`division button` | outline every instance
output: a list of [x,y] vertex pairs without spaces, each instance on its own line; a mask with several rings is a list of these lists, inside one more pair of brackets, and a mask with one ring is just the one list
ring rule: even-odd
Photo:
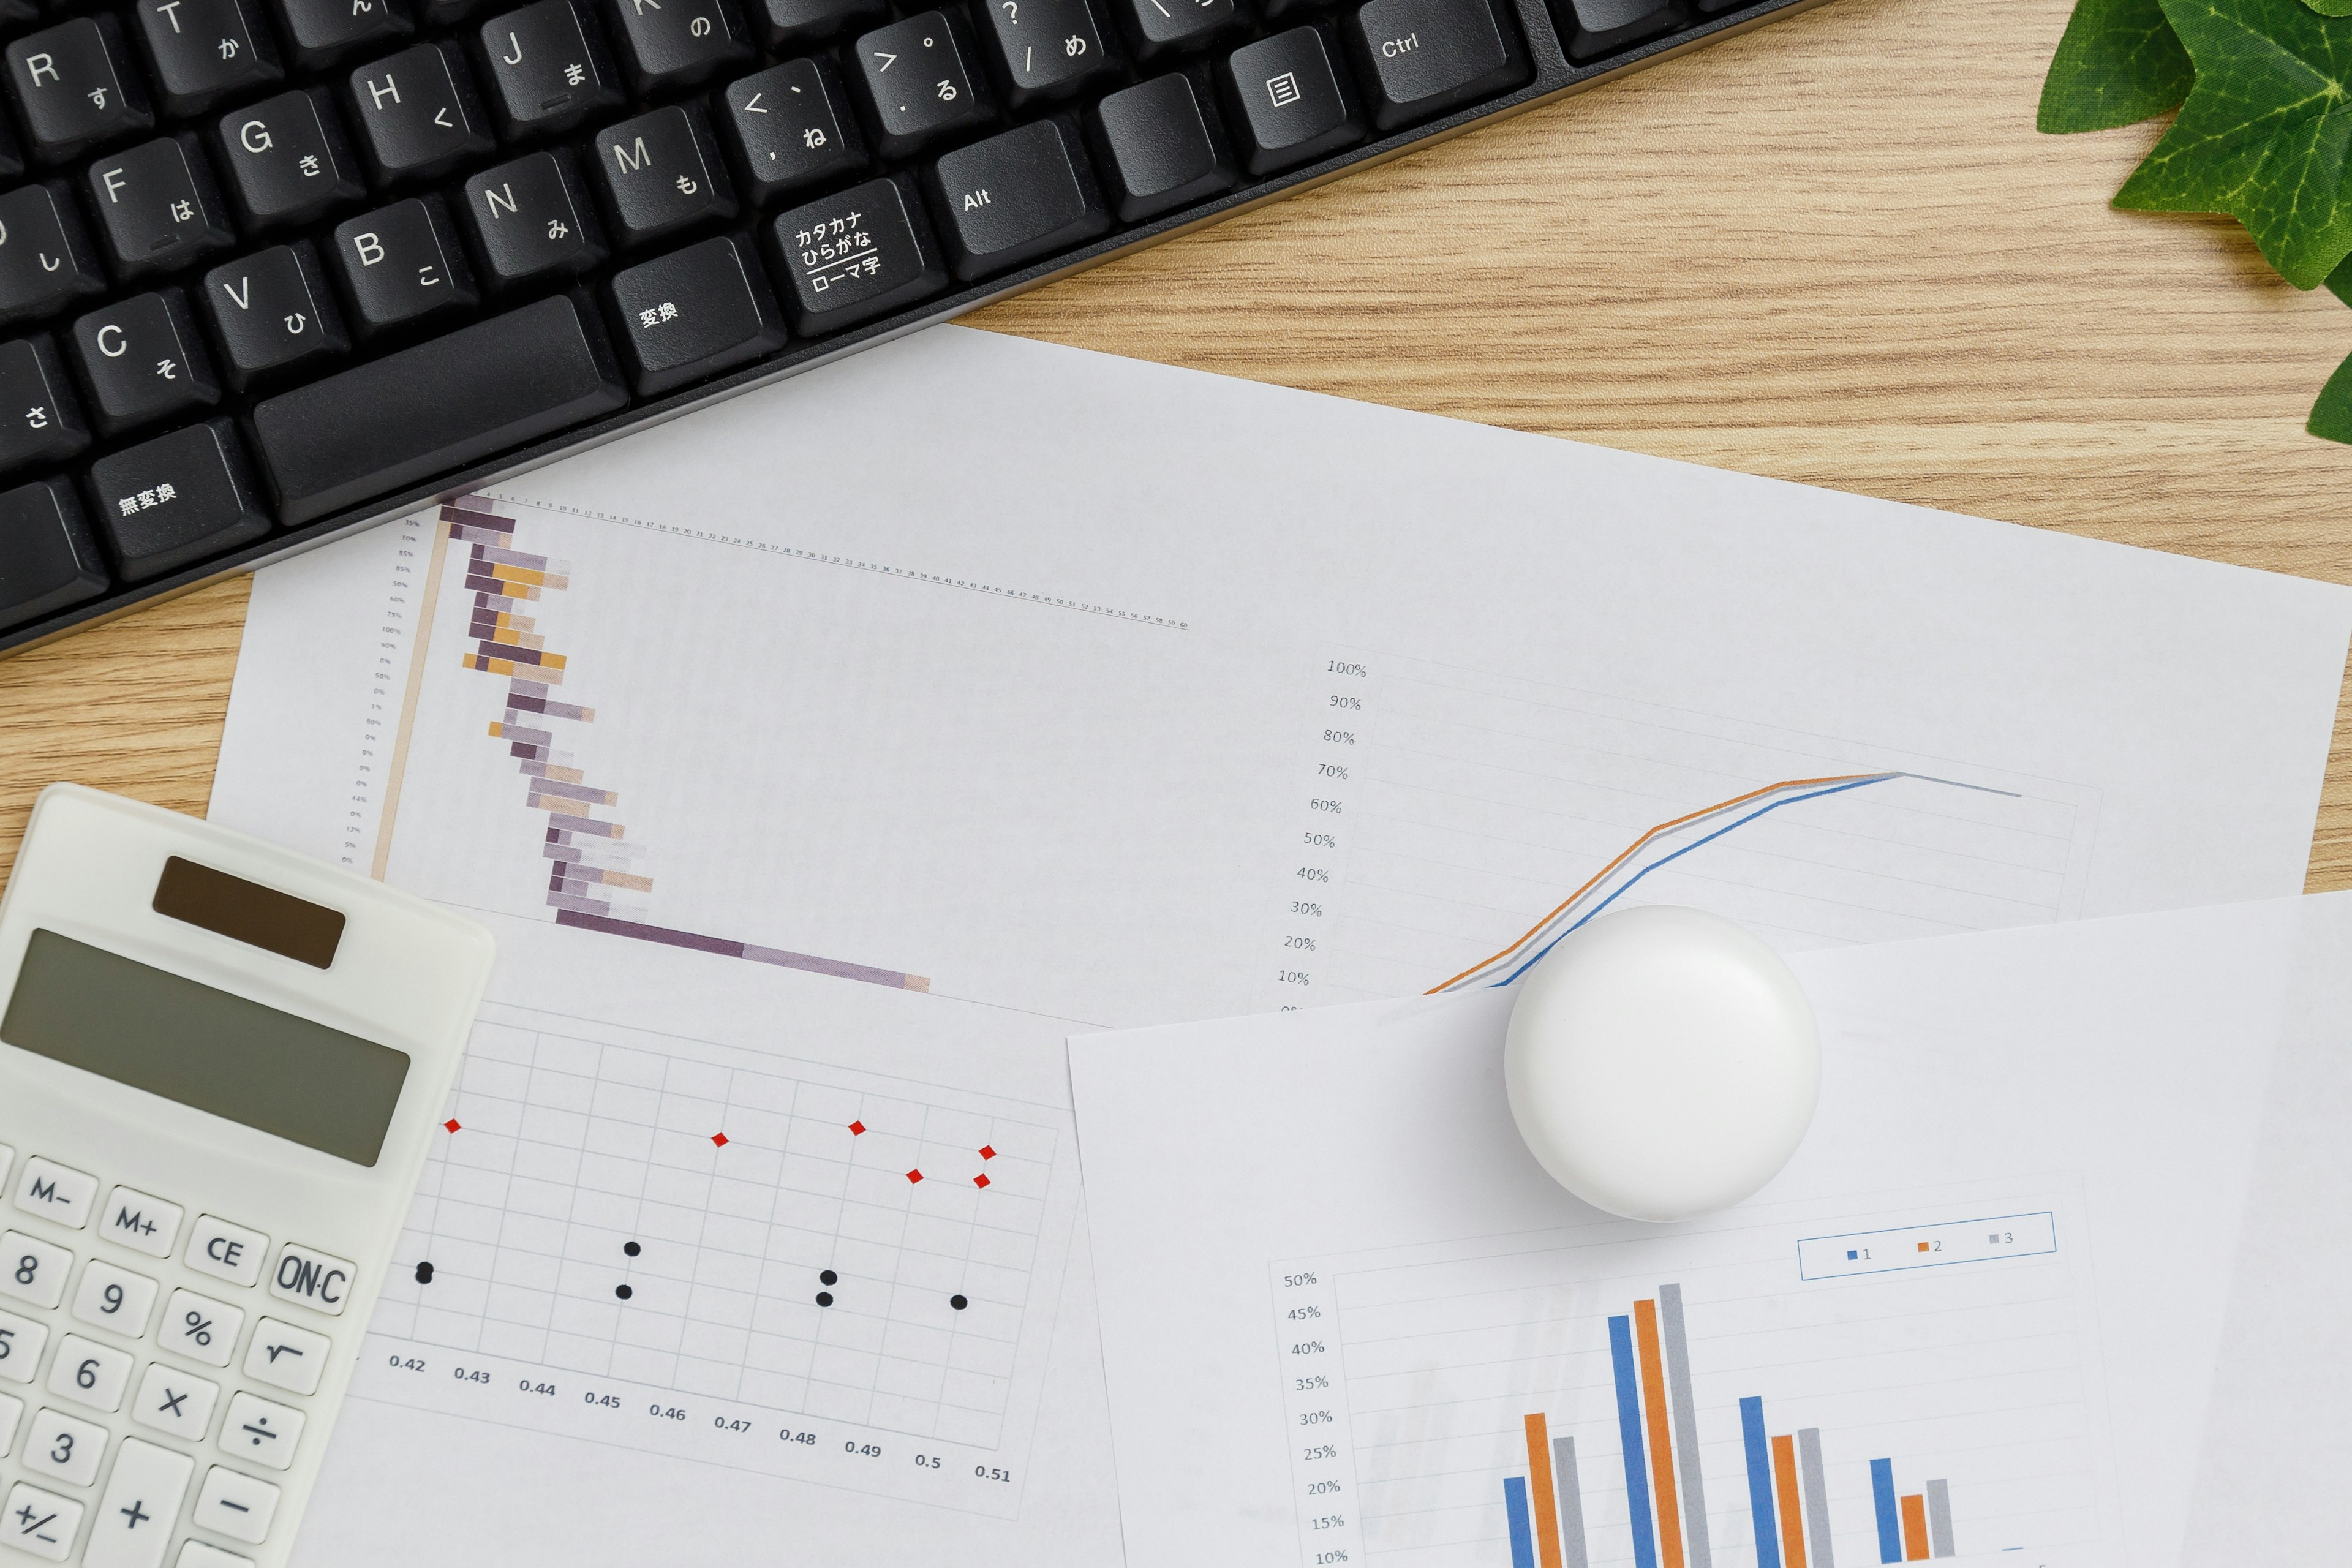
[[220,1449],[277,1470],[289,1468],[306,1418],[300,1411],[240,1392],[232,1395],[217,1440]]
[[200,1527],[254,1545],[265,1541],[281,1493],[276,1486],[215,1465],[206,1473],[193,1515],[193,1521]]
[[772,221],[767,231],[780,270],[787,282],[782,302],[793,329],[803,335],[823,334],[898,309],[945,288],[947,277],[926,224],[905,185],[885,177],[786,212]]
[[194,1461],[186,1456],[136,1438],[123,1440],[96,1512],[83,1558],[84,1568],[161,1568],[193,1472]]
[[1365,86],[1370,118],[1375,130],[1385,132],[1498,93],[1526,79],[1528,69],[1514,21],[1498,15],[1492,0],[1373,0],[1344,18],[1340,27]]
[[269,1289],[272,1295],[331,1315],[341,1315],[356,1281],[355,1264],[310,1247],[289,1243],[281,1247],[273,1267]]
[[332,1347],[328,1337],[266,1317],[257,1325],[244,1359],[243,1371],[247,1377],[298,1394],[308,1395],[316,1392]]
[[103,594],[108,579],[96,539],[85,521],[69,481],[56,478],[0,493],[0,630],[31,621]]
[[973,280],[1096,237],[1108,229],[1109,217],[1083,150],[1075,122],[1058,115],[1022,126],[945,154],[924,174],[952,270],[961,280]]
[[63,1562],[68,1558],[79,1528],[84,1510],[83,1504],[19,1482],[10,1489],[5,1502],[5,1515],[0,1515],[0,1542],[44,1561]]
[[1341,73],[1328,38],[1319,27],[1301,26],[1237,49],[1224,63],[1220,74],[1246,169],[1258,176],[1306,163],[1359,141],[1363,132],[1351,88]]

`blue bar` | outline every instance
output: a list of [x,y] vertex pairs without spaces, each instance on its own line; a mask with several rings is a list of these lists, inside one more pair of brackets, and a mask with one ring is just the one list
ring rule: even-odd
[[1742,1397],[1739,1405],[1748,1473],[1748,1489],[1759,1568],[1782,1568],[1769,1450],[1760,1397]]
[[1645,1451],[1634,1362],[1630,1316],[1615,1316],[1608,1321],[1636,1568],[1657,1568],[1655,1542],[1645,1462]]
[[1527,1482],[1524,1478],[1511,1477],[1504,1479],[1503,1485],[1508,1524],[1513,1568],[1537,1568],[1537,1560],[1528,1505]]
[[1893,1478],[1891,1459],[1882,1458],[1870,1461],[1881,1563],[1894,1563],[1905,1561],[1895,1488]]

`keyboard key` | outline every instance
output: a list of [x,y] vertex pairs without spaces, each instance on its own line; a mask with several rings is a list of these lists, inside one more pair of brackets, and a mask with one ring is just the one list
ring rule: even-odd
[[12,1395],[0,1394],[0,1458],[4,1458],[14,1450],[16,1430],[24,1412],[24,1401]]
[[247,228],[257,230],[309,224],[339,205],[357,200],[366,195],[358,165],[327,89],[315,88],[283,94],[222,118],[216,124],[228,165],[228,191]]
[[1112,208],[1122,221],[1138,222],[1229,190],[1238,180],[1230,147],[1210,99],[1205,71],[1196,67],[1193,71],[1172,73],[1106,96],[1089,114],[1089,126]]
[[222,1450],[273,1469],[284,1470],[291,1465],[305,1417],[299,1410],[239,1391],[232,1395],[217,1443]]
[[967,63],[972,56],[961,22],[940,11],[928,11],[859,37],[851,50],[851,85],[860,95],[877,131],[877,150],[887,159],[902,158],[939,136],[989,123],[992,112]]
[[179,1555],[173,1560],[173,1568],[257,1568],[253,1560],[191,1539],[182,1546]]
[[824,333],[894,310],[940,290],[948,281],[936,245],[911,194],[898,180],[884,177],[787,212],[775,218],[766,231],[787,287],[782,300],[793,330],[803,335]]
[[156,1280],[95,1258],[86,1265],[72,1301],[71,1314],[80,1321],[132,1339],[144,1337],[160,1290]]
[[855,119],[846,111],[843,86],[830,61],[820,58],[791,61],[740,79],[727,89],[724,99],[727,138],[749,202],[761,206],[779,195],[852,174],[865,166],[865,149]]
[[621,103],[618,78],[593,22],[569,0],[542,0],[494,19],[479,28],[480,53],[489,65],[491,106],[502,136],[510,139],[566,129],[587,115]]
[[142,83],[130,59],[120,25],[111,15],[75,19],[12,43],[6,49],[11,90],[39,159],[48,163],[63,162],[88,149],[150,128],[152,118]]
[[[95,597],[105,591],[107,576],[95,537],[88,528],[69,482],[60,477],[26,485],[0,495],[0,628],[24,624]],[[0,1311],[0,1381],[29,1382],[47,1332],[45,1326]]]
[[1316,26],[1300,26],[1240,48],[1224,62],[1221,77],[1247,171],[1259,176],[1308,163],[1356,142],[1363,133],[1352,89],[1342,74],[1327,35]]
[[1498,14],[1492,0],[1371,0],[1342,19],[1340,30],[1357,66],[1373,129],[1384,132],[1497,93],[1526,80],[1528,69],[1515,22]]
[[283,78],[273,41],[252,7],[252,0],[138,0],[132,10],[138,37],[154,75],[160,109],[167,116],[184,117],[196,113],[226,95],[258,89]]
[[620,59],[640,94],[678,88],[701,81],[721,66],[751,58],[745,25],[732,0],[610,0],[616,25]]
[[0,320],[49,313],[78,296],[100,292],[107,287],[105,278],[63,182],[50,182],[23,186],[0,195]]
[[291,45],[291,62],[298,69],[317,70],[362,47],[397,42],[415,31],[407,0],[272,0],[284,34]]
[[[49,1330],[40,1321],[0,1310],[0,1380],[25,1384],[33,1380]],[[64,581],[68,571],[82,575],[95,569],[95,555],[87,550],[88,538],[70,539],[71,554],[68,558],[49,551],[20,550],[12,544],[3,558],[8,574],[1,579],[13,594],[21,571],[39,574],[35,580]],[[18,519],[39,515],[21,500],[34,492],[47,491],[52,500],[70,500],[61,481],[48,481],[0,495],[0,525],[13,537]],[[72,514],[79,524],[79,508]]]
[[315,1394],[332,1347],[327,1337],[266,1317],[257,1324],[242,1365],[246,1376],[299,1395]]
[[12,179],[23,174],[26,166],[24,155],[5,115],[0,115],[0,178]]
[[152,1363],[143,1374],[131,1408],[132,1421],[188,1441],[203,1440],[219,1392],[218,1384],[159,1363]]
[[182,1208],[126,1186],[116,1186],[109,1195],[99,1232],[110,1240],[158,1258],[170,1257],[183,1214]]
[[338,225],[334,231],[336,253],[359,332],[363,337],[432,321],[469,309],[478,299],[446,203],[437,194],[410,198]]
[[[98,499],[98,525],[110,541],[122,577],[136,584],[262,537],[271,526],[255,490],[233,421],[216,419],[157,437],[100,459],[90,469],[90,485]],[[206,1360],[215,1347],[203,1343],[204,1331],[188,1324],[185,1307],[175,1321],[169,1304],[158,1336],[167,1348]],[[230,1310],[216,1324],[217,1365],[226,1365],[242,1314]],[[173,1291],[173,1302],[190,1296],[188,1292]]]
[[1618,51],[1676,27],[1681,23],[1674,0],[1555,0],[1554,12],[1569,56],[1572,63],[1582,64]]
[[48,1407],[37,1411],[29,1424],[20,1461],[24,1467],[75,1487],[86,1488],[94,1483],[105,1452],[109,1435],[106,1428]]
[[693,103],[657,110],[599,132],[591,145],[617,244],[624,248],[645,244],[701,222],[730,218],[737,208],[702,107]]
[[100,216],[101,233],[117,275],[126,279],[178,268],[235,243],[228,214],[195,135],[185,133],[144,143],[91,165],[88,176],[90,198]]
[[0,1520],[0,1542],[42,1560],[63,1563],[70,1552],[85,1510],[82,1504],[21,1482],[10,1487]]
[[182,291],[168,289],[132,297],[79,318],[72,324],[70,342],[101,434],[111,436],[166,418],[207,407],[219,400],[219,386]]
[[1016,111],[1040,100],[1067,96],[1080,89],[1092,78],[1116,67],[1089,0],[998,0],[982,6],[989,22],[990,56],[1007,105]]
[[378,185],[430,178],[493,148],[488,119],[476,95],[458,47],[448,43],[421,45],[350,72],[348,82],[361,132],[360,143]]
[[622,407],[627,397],[605,342],[572,299],[558,295],[261,402],[251,416],[288,521],[307,521]]
[[[62,360],[50,338],[38,335],[0,345],[0,471],[67,458],[87,447],[90,438]],[[6,595],[0,593],[0,625],[10,618]],[[9,575],[5,568],[0,568],[0,579]]]
[[264,1542],[280,1496],[277,1487],[215,1465],[207,1471],[194,1512],[194,1522],[201,1528],[253,1544]]
[[887,0],[749,0],[763,39],[770,47],[780,49],[828,37],[849,28],[887,19]]
[[84,1568],[161,1568],[194,1466],[189,1457],[136,1438],[124,1439],[96,1513],[83,1559]]
[[346,352],[351,345],[316,252],[307,240],[272,247],[215,269],[205,277],[200,297],[223,354],[229,384],[240,390],[297,368],[315,370],[321,361]]
[[17,1208],[70,1228],[80,1229],[86,1226],[96,1197],[97,1178],[44,1158],[29,1157],[18,1173],[13,1198]]
[[64,1249],[15,1231],[0,1233],[0,1295],[29,1302],[41,1309],[54,1309],[60,1301],[72,1256]]
[[1242,19],[1234,0],[1108,0],[1118,14],[1139,58],[1149,60],[1165,53],[1194,49],[1205,46],[1234,28]]
[[[229,1364],[245,1313],[239,1309],[185,1289],[175,1289],[167,1300],[157,1340],[164,1349],[217,1368]],[[126,519],[140,510],[141,497],[134,491],[127,493],[133,504],[131,511],[124,511],[118,501],[106,501],[105,508]]]
[[620,340],[638,393],[651,395],[772,351],[785,341],[786,331],[763,272],[748,240],[728,234],[621,271],[612,279],[612,293],[624,330]]
[[466,212],[490,285],[503,287],[578,273],[604,259],[606,251],[572,152],[540,152],[471,177],[465,185]]
[[957,278],[968,282],[1088,239],[1108,230],[1109,216],[1079,141],[1077,127],[1065,117],[1057,116],[1008,131],[943,155],[925,173],[924,183],[940,219],[940,231],[951,269]]
[[243,1287],[257,1284],[268,1243],[266,1236],[205,1213],[200,1216],[193,1229],[184,1260],[190,1268]]
[[68,1334],[61,1340],[46,1384],[50,1394],[109,1414],[119,1409],[135,1363],[129,1354],[78,1334]]

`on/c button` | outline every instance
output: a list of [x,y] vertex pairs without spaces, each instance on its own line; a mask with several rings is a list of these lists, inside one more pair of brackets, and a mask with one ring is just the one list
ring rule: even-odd
[[257,1283],[267,1256],[268,1237],[208,1215],[200,1216],[193,1227],[184,1261],[193,1269],[247,1287]]
[[340,1315],[346,1306],[355,1278],[355,1266],[350,1262],[290,1242],[280,1248],[273,1270],[269,1287],[271,1295],[312,1308],[328,1315]]

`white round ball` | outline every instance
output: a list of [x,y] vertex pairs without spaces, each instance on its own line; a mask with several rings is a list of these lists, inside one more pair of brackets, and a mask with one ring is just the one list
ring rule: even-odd
[[1506,1080],[1512,1114],[1528,1147],[1551,1175],[1583,1201],[1618,1215],[1657,1222],[1690,1219],[1738,1203],[1764,1185],[1796,1151],[1811,1119],[1819,1088],[1820,1050],[1813,1014],[1796,977],[1780,955],[1735,922],[1695,909],[1651,905],[1605,914],[1561,939],[1522,981],[1506,1037]]

